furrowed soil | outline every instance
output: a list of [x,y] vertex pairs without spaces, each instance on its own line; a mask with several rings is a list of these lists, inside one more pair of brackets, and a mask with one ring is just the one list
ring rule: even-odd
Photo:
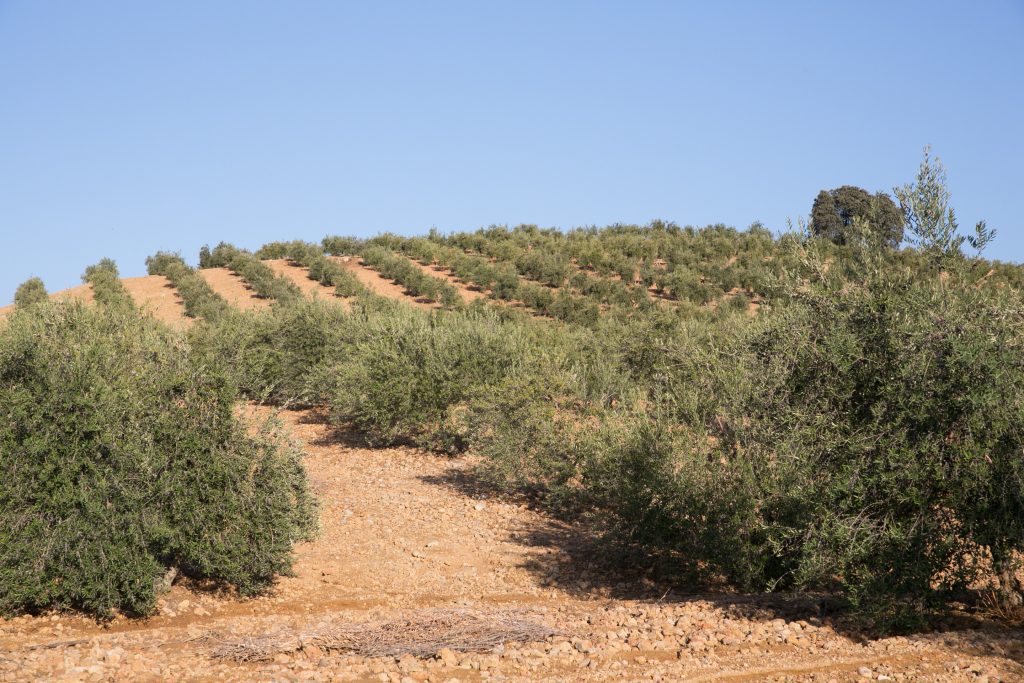
[[[306,466],[321,503],[321,535],[296,549],[295,576],[283,578],[270,595],[246,601],[177,584],[159,601],[159,615],[142,621],[119,618],[104,626],[76,616],[53,614],[0,621],[0,680],[131,681],[539,681],[862,681],[1024,681],[1024,633],[981,623],[955,622],[944,632],[871,640],[846,631],[808,605],[769,596],[685,595],[634,573],[604,569],[591,562],[601,554],[589,527],[555,520],[515,500],[496,497],[475,477],[472,457],[444,458],[405,448],[367,449],[351,434],[331,431],[313,411],[283,412],[283,425],[306,443]],[[316,628],[428,616],[442,609],[466,610],[484,620],[513,615],[546,626],[557,634],[537,642],[509,643],[476,654],[442,650],[437,657],[361,657],[319,648],[308,636]],[[213,656],[219,646],[268,635],[287,636],[288,647],[264,662],[238,662]]]
[[213,290],[229,303],[243,310],[262,309],[270,306],[271,301],[257,296],[254,291],[249,288],[243,279],[227,268],[206,268],[197,271],[210,286]]

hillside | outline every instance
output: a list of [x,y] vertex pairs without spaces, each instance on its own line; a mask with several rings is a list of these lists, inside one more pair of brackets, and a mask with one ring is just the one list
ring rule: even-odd
[[[903,526],[854,557],[850,538],[817,522],[839,503],[868,493],[811,488],[831,461],[813,449],[817,440],[855,460],[863,443],[820,422],[803,420],[810,408],[847,413],[862,384],[839,397],[827,391],[853,381],[843,372],[873,362],[869,352],[827,335],[834,329],[875,329],[855,299],[877,312],[870,267],[900,281],[880,288],[890,310],[918,286],[922,303],[896,319],[926,320],[932,288],[947,306],[938,327],[904,328],[907,347],[924,349],[946,322],[956,331],[994,319],[981,305],[1005,306],[998,352],[1013,357],[1022,268],[974,257],[949,262],[933,273],[923,250],[879,251],[877,266],[850,245],[713,226],[699,230],[659,223],[562,232],[526,226],[422,237],[325,238],[322,244],[275,242],[251,253],[224,244],[201,252],[199,269],[170,254],[153,255],[146,278],[101,279],[50,295],[50,299],[151,317],[238,397],[237,412],[260,419],[279,414],[278,430],[300,439],[310,487],[319,501],[319,535],[295,545],[293,569],[263,594],[241,599],[230,584],[180,575],[144,620],[119,612],[106,622],[65,609],[27,611],[0,623],[0,680],[492,680],[969,681],[1024,680],[1024,634],[1015,618],[967,595],[984,595],[992,567],[941,586],[957,552],[906,565],[915,555],[887,542],[912,534]],[[896,459],[879,480],[869,465],[857,475],[890,498],[885,519],[925,519],[946,505],[962,523],[996,516],[939,487],[917,508],[886,486],[907,487]],[[371,655],[327,637],[355,626],[408,649],[426,639],[428,655]],[[980,421],[966,416],[930,429],[940,443],[968,444]],[[779,444],[813,463],[810,476],[794,468],[772,481]],[[889,412],[911,462],[936,449],[906,442],[911,418]],[[988,346],[956,336],[980,376],[989,365]],[[902,583],[857,579],[885,561]],[[468,619],[480,644],[459,652],[457,632]],[[928,362],[915,359],[904,383],[924,382]],[[479,628],[514,623],[522,631],[482,638]],[[1015,499],[1008,495],[1000,510],[1016,534]],[[814,396],[788,414],[784,397]],[[912,395],[915,415],[940,412]],[[1014,419],[989,412],[993,431]],[[789,385],[791,367],[812,369]],[[997,405],[1004,386],[986,384]],[[12,321],[14,305],[0,309],[0,319]],[[878,332],[864,346],[884,347]],[[878,443],[890,436],[874,422]],[[962,281],[965,300],[952,298]]]

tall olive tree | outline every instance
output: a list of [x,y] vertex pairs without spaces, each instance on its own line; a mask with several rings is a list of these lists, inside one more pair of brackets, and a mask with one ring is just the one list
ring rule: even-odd
[[945,168],[938,157],[931,158],[930,147],[925,146],[924,156],[915,181],[893,189],[909,232],[908,240],[945,268],[949,259],[962,256],[961,247],[965,241],[980,252],[991,242],[995,235],[995,230],[988,228],[985,221],[979,221],[975,227],[975,235],[961,236],[954,210],[950,205],[950,193],[947,186],[947,176]]

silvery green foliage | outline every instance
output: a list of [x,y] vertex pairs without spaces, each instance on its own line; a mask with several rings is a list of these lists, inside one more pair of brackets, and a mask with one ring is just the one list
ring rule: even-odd
[[945,266],[951,259],[962,255],[961,248],[965,240],[980,253],[995,237],[995,230],[987,228],[986,223],[981,221],[975,225],[975,235],[969,237],[961,236],[954,209],[950,204],[951,195],[947,185],[946,169],[938,157],[932,158],[930,146],[925,146],[923,159],[914,182],[895,188],[894,192],[900,203],[907,229],[909,243],[918,247],[940,265]]

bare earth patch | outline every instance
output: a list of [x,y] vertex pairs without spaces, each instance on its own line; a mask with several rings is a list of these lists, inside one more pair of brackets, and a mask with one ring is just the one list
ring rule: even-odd
[[177,291],[166,277],[159,275],[140,277],[122,278],[121,282],[132,298],[135,303],[141,310],[170,325],[180,327],[187,326],[193,323],[193,319],[186,317],[183,303]]
[[206,268],[197,271],[210,286],[213,290],[231,304],[243,310],[262,309],[270,306],[270,301],[259,297],[248,287],[242,278],[226,268]]
[[94,297],[91,286],[87,284],[84,284],[56,292],[50,295],[51,299],[59,301],[81,301],[82,303],[89,304],[93,303]]
[[[306,465],[322,505],[320,538],[298,548],[295,576],[283,578],[271,595],[245,601],[176,584],[160,602],[160,614],[143,622],[119,618],[104,627],[76,616],[54,614],[0,621],[0,680],[132,681],[437,681],[466,680],[859,681],[868,680],[941,681],[1024,680],[1024,633],[982,624],[937,633],[863,641],[807,607],[775,598],[679,594],[642,577],[632,577],[594,567],[594,537],[586,528],[556,521],[515,501],[496,498],[474,477],[472,458],[441,458],[408,448],[366,449],[352,435],[335,433],[310,412],[285,412],[281,418],[307,445]],[[399,654],[406,647],[422,655]]]

